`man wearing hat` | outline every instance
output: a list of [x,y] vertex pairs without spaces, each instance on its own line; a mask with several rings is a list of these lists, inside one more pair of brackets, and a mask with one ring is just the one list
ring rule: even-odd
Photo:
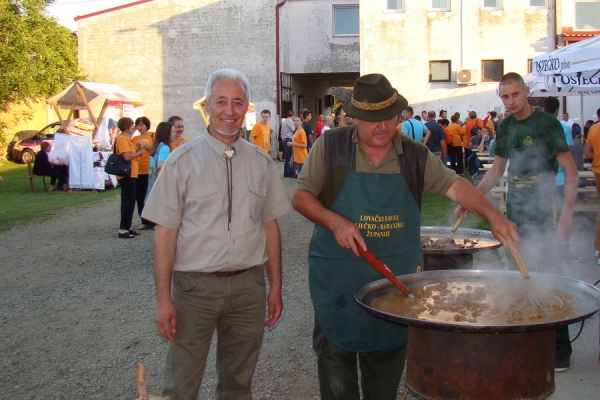
[[361,371],[362,398],[379,400],[396,399],[406,353],[407,332],[405,327],[376,317],[361,309],[354,299],[354,292],[362,286],[381,277],[359,254],[356,242],[364,249],[370,248],[397,275],[418,272],[424,267],[420,236],[420,208],[423,191],[443,194],[487,219],[495,236],[508,247],[514,249],[519,239],[514,224],[505,219],[471,184],[446,167],[423,145],[398,133],[395,128],[397,115],[407,107],[407,102],[382,74],[369,74],[356,79],[352,98],[342,106],[348,115],[354,118],[354,125],[333,129],[314,145],[298,179],[292,199],[292,207],[316,224],[309,250],[309,285],[315,312],[313,346],[318,358],[318,371],[321,399],[359,398],[357,357]]

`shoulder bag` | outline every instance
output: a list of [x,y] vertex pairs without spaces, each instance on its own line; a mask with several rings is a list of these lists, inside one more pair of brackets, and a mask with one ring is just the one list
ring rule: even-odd
[[112,154],[108,158],[105,165],[104,169],[106,173],[110,175],[123,176],[127,176],[131,174],[131,162],[125,160],[122,156],[115,153],[116,149],[114,149]]

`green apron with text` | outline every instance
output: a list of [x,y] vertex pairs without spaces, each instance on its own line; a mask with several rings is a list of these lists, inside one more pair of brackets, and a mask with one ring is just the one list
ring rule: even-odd
[[[348,351],[367,352],[387,350],[406,344],[407,331],[405,326],[375,317],[360,307],[354,297],[356,290],[367,283],[384,278],[362,257],[356,257],[350,249],[341,248],[337,243],[332,232],[320,226],[315,226],[309,250],[309,285],[317,321],[328,341]],[[349,172],[343,187],[330,209],[358,225],[367,246],[397,275],[419,272],[422,268],[423,257],[420,239],[420,209],[410,192],[404,174],[384,174],[356,172],[353,167],[356,146],[353,146],[352,159]]]
[[507,218],[517,224],[520,232],[524,230],[544,228],[556,228],[562,206],[555,182],[556,171],[550,161],[546,159],[531,140],[529,135],[524,140],[523,147],[513,147],[510,156],[507,179],[508,190],[507,197]]

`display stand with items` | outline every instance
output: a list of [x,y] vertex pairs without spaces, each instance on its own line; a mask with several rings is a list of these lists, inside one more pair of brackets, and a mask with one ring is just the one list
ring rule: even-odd
[[[50,157],[69,165],[69,192],[75,191],[79,192],[104,190],[107,185],[116,187],[117,182],[116,177],[105,173],[104,169],[106,161],[112,152],[113,143],[117,132],[115,120],[125,116],[133,118],[142,115],[144,102],[136,94],[126,91],[118,85],[77,81],[70,85],[60,93],[47,100],[47,104],[51,106],[58,116],[65,133],[56,133],[55,142]],[[87,113],[87,118],[74,118],[78,112]],[[62,115],[65,110],[69,110],[67,116]]]

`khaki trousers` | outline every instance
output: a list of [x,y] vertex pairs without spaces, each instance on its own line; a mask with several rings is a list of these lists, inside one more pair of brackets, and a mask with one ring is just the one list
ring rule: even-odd
[[174,343],[170,343],[166,364],[163,396],[169,396],[171,400],[188,400],[197,399],[214,330],[217,329],[216,364],[218,381],[216,389],[216,399],[223,400],[251,399],[251,380],[258,357],[263,337],[266,308],[266,299],[264,267],[258,266],[240,274],[230,277],[219,277],[209,274],[174,272],[173,277],[172,297],[177,313],[177,329]]

